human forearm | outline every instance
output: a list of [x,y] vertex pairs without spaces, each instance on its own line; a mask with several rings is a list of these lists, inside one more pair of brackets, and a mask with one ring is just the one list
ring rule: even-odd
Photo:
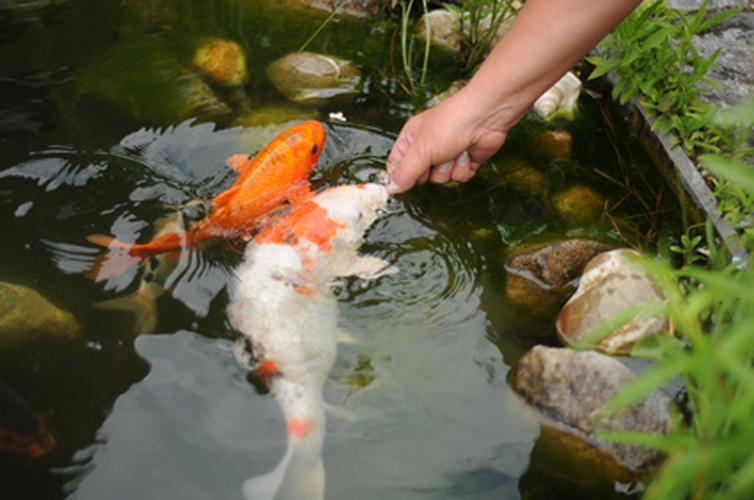
[[492,52],[463,91],[465,100],[486,107],[477,111],[487,116],[490,126],[507,130],[515,124],[539,96],[552,85],[596,44],[633,9],[639,4],[642,0],[528,0],[510,30]]
[[405,124],[387,160],[391,192],[403,192],[417,182],[445,183],[449,180],[466,181],[473,177],[481,164],[498,151],[506,139],[508,131],[518,122],[539,96],[551,86],[634,8],[641,0],[528,0],[514,24],[463,89],[440,104],[414,117]]

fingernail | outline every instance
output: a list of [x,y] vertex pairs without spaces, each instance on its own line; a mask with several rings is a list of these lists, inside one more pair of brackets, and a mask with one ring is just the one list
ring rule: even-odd
[[380,171],[379,171],[377,175],[377,179],[378,183],[387,186],[391,180],[388,172],[384,170]]
[[462,168],[468,168],[470,164],[470,157],[467,151],[464,151],[458,158],[456,161],[459,167]]
[[447,161],[437,166],[438,171],[442,173],[446,173],[451,170],[453,163],[453,161]]
[[395,194],[401,191],[401,188],[392,180],[390,180],[387,185],[386,187],[388,194]]

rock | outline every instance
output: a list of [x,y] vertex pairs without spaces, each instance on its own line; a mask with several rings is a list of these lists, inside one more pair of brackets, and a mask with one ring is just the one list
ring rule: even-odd
[[272,63],[267,69],[267,76],[276,88],[280,92],[292,101],[309,104],[323,104],[335,98],[345,98],[355,96],[360,91],[361,79],[361,72],[349,61],[333,56],[308,52],[290,54]]
[[103,99],[121,109],[136,119],[154,121],[164,124],[170,124],[196,117],[203,119],[219,117],[231,113],[230,108],[195,71],[181,65],[164,37],[160,35],[141,35],[130,37],[113,46],[104,57],[81,71],[76,82],[81,93]]
[[245,114],[238,117],[232,124],[236,126],[253,127],[263,127],[274,124],[281,124],[293,121],[300,121],[315,120],[319,119],[319,113],[317,109],[280,105],[275,106],[267,106],[255,109]]
[[580,80],[573,72],[568,72],[557,82],[534,102],[533,108],[540,116],[548,120],[558,117],[562,117],[571,120],[575,117],[575,113],[577,108],[577,102],[581,92],[582,85]]
[[[636,259],[640,256],[637,252],[627,249],[620,249],[598,255],[586,266],[578,289],[559,313],[556,323],[557,332],[562,341],[569,345],[579,342],[595,327],[619,313],[632,306],[662,302],[666,300],[665,294],[645,268]],[[667,329],[667,321],[662,315],[649,317],[637,317],[612,331],[594,346],[595,348],[609,354],[630,354],[633,347],[638,341],[649,336],[658,335]]]
[[186,20],[182,18],[180,8],[173,2],[155,2],[151,0],[121,0],[119,7],[118,26],[118,35],[127,36],[152,32],[176,29],[177,26],[185,26]]
[[552,130],[545,130],[533,138],[529,147],[536,153],[541,154],[554,159],[571,159],[571,151],[572,137],[570,133],[566,131]]
[[312,8],[329,12],[333,12],[337,9],[337,14],[355,17],[366,17],[375,16],[380,12],[381,0],[298,0],[298,2]]
[[235,42],[218,38],[209,38],[201,41],[195,51],[192,62],[199,71],[213,83],[227,87],[237,87],[248,83],[247,59],[244,50]]
[[567,222],[575,224],[590,224],[596,222],[601,216],[603,212],[606,199],[591,189],[584,186],[575,186],[566,189],[555,194],[552,198],[552,205],[558,215]]
[[600,410],[615,394],[636,376],[617,359],[596,352],[536,346],[521,357],[511,379],[511,386],[543,419],[542,439],[556,440],[556,448],[568,448],[564,452],[570,459],[582,462],[585,469],[607,470],[615,480],[627,482],[653,469],[661,458],[659,452],[636,445],[614,443],[595,436],[596,431],[638,431],[662,435],[667,434],[671,426],[670,406],[673,401],[665,394],[657,390],[637,403],[606,417],[600,416]]
[[[472,42],[469,38],[468,28],[462,30],[461,21],[461,13],[444,9],[436,9],[430,11],[422,16],[415,25],[415,32],[418,37],[423,40],[429,39],[432,43],[454,52],[460,52],[464,44],[471,44]],[[509,12],[505,13],[505,17],[500,23],[490,41],[489,49],[493,48],[503,37],[512,26],[516,13],[520,6],[513,6]],[[492,18],[491,13],[479,21],[479,32],[484,33],[490,29]],[[429,36],[427,36],[427,26],[429,26]]]
[[539,170],[528,163],[518,158],[507,157],[501,161],[494,164],[483,167],[480,172],[479,177],[489,183],[494,185],[495,187],[502,186],[530,196],[544,196],[548,189],[548,182],[546,176]]
[[463,79],[454,81],[446,90],[430,98],[424,105],[424,109],[428,109],[437,105],[444,101],[456,93],[463,88],[467,84],[467,80]]
[[415,26],[416,35],[421,39],[425,41],[428,39],[434,44],[455,52],[460,52],[461,46],[460,14],[444,9],[437,9],[424,14],[417,22]]
[[4,282],[0,282],[0,349],[11,347],[29,342],[42,335],[65,337],[74,337],[80,333],[80,326],[75,317],[71,314],[57,308],[35,291],[25,287]]
[[578,239],[572,239],[539,246],[514,250],[507,260],[505,266],[507,272],[506,287],[506,299],[512,303],[539,314],[553,312],[565,301],[568,284],[580,275],[585,266],[595,255],[612,249],[612,246],[597,241]]
[[613,246],[598,241],[582,239],[569,239],[517,251],[511,254],[506,263],[507,271],[529,276],[547,289],[560,289],[574,279],[580,276],[585,267],[593,258],[599,254],[613,249]]

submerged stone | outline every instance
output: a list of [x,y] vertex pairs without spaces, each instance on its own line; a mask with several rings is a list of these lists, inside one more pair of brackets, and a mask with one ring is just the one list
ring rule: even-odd
[[580,239],[571,239],[537,246],[515,249],[507,259],[505,266],[507,272],[506,287],[506,297],[508,301],[536,313],[553,312],[565,301],[569,283],[580,275],[586,264],[597,254],[610,250],[612,246],[596,241]]
[[415,27],[416,35],[423,40],[428,40],[432,43],[455,52],[460,52],[462,39],[461,34],[461,14],[444,9],[436,9],[425,14],[416,22]]
[[194,52],[193,63],[202,74],[215,84],[227,87],[237,87],[248,83],[247,59],[244,50],[235,42],[218,38],[209,38],[201,41]]
[[571,153],[572,137],[569,132],[560,130],[545,130],[534,137],[530,144],[531,149],[536,153],[555,159],[571,159]]
[[337,11],[338,15],[343,15],[355,17],[363,17],[376,16],[380,11],[382,0],[294,0],[296,2],[312,8],[329,12],[333,12]]
[[122,109],[135,118],[142,120],[152,120],[161,123],[173,123],[195,117],[204,118],[216,117],[230,113],[230,108],[210,87],[197,72],[181,65],[162,35],[144,35],[130,37],[117,44],[100,60],[81,71],[77,84],[82,94],[90,94],[105,100]]
[[34,290],[23,286],[0,282],[0,350],[29,342],[42,335],[65,337],[74,337],[80,333],[80,325],[73,315],[56,307]]
[[352,62],[334,56],[307,52],[290,54],[272,63],[267,69],[267,76],[276,89],[292,101],[308,104],[322,104],[337,98],[348,98],[357,95],[360,90],[361,80],[361,73]]
[[[630,307],[644,304],[661,303],[666,302],[666,297],[662,289],[646,269],[637,261],[638,253],[628,249],[620,249],[598,255],[586,266],[578,289],[559,313],[556,324],[558,335],[564,343],[571,345],[580,342],[596,327]],[[664,316],[656,315],[645,317],[639,315],[609,333],[594,345],[595,348],[609,354],[630,354],[635,344],[644,338],[660,334],[666,330],[668,325]]]
[[446,100],[453,95],[463,88],[466,84],[467,80],[463,79],[454,81],[446,90],[432,97],[424,104],[424,108],[427,109],[435,106]]
[[[421,39],[459,54],[464,46],[474,43],[471,39],[469,14],[463,22],[463,13],[440,8],[432,10],[421,16],[415,25],[415,34]],[[489,48],[493,48],[503,37],[512,25],[517,11],[522,6],[513,4],[508,12],[498,12],[497,17],[504,15],[490,39]],[[477,31],[477,38],[487,37],[492,25],[492,13],[479,20]]]
[[544,173],[530,164],[519,158],[507,158],[492,166],[484,167],[481,177],[496,186],[502,186],[526,195],[542,197],[548,192],[548,181]]
[[512,375],[511,386],[542,418],[543,432],[539,440],[549,440],[554,448],[560,448],[568,459],[581,464],[583,469],[605,472],[616,480],[627,482],[653,469],[662,458],[659,452],[636,445],[611,442],[594,435],[599,431],[637,431],[660,435],[667,434],[671,427],[670,397],[660,391],[655,391],[642,400],[609,416],[601,416],[601,409],[616,393],[634,379],[634,373],[616,359],[596,352],[536,346],[521,357]]
[[283,105],[278,105],[274,106],[267,106],[255,109],[238,117],[233,123],[235,126],[254,127],[262,127],[274,124],[281,124],[293,121],[297,121],[318,120],[320,114],[318,110],[310,108],[298,107],[291,105],[287,106]]
[[596,222],[601,216],[603,212],[606,199],[588,187],[579,185],[571,187],[557,193],[552,196],[552,204],[558,216],[570,223],[577,224],[588,224]]

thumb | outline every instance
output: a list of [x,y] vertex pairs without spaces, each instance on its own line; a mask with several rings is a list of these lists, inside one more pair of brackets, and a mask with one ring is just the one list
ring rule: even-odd
[[407,191],[415,185],[420,178],[431,166],[431,162],[423,157],[420,149],[415,144],[404,148],[405,144],[401,144],[397,141],[387,160],[387,169],[390,181],[387,186],[389,194],[395,194]]

